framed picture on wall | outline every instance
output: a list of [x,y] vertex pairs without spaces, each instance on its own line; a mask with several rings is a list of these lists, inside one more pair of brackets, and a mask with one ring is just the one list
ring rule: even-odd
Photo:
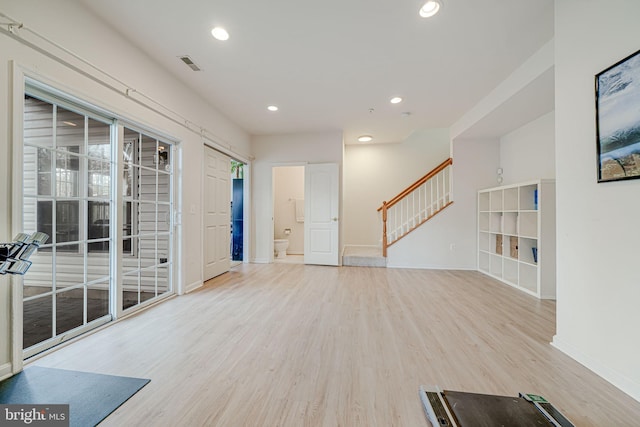
[[640,50],[599,73],[595,77],[597,150],[598,164],[598,182],[604,182],[640,178]]

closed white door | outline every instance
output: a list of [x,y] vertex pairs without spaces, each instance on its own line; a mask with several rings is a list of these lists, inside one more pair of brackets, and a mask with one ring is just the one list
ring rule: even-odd
[[230,189],[230,158],[227,156],[206,146],[205,150],[204,219],[205,230],[204,243],[204,281],[229,271],[230,267],[230,204],[231,200]]
[[337,266],[339,261],[339,187],[338,183],[339,169],[337,164],[311,164],[305,166],[305,214],[304,237],[304,264],[332,265]]

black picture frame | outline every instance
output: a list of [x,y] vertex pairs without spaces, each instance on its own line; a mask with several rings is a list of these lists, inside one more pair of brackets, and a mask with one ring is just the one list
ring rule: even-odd
[[640,49],[597,74],[595,78],[597,163],[598,183],[605,182],[634,179],[640,178]]

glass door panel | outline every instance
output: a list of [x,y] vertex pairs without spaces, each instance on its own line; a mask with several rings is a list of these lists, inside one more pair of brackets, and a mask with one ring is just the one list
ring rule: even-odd
[[122,244],[125,255],[122,264],[124,278],[122,308],[128,310],[171,291],[171,251],[173,235],[172,230],[172,194],[173,190],[172,145],[125,127],[122,157],[124,163],[123,192],[124,219]]
[[23,280],[24,297],[23,304],[23,346],[26,358],[84,331],[110,320],[109,309],[110,257],[109,214],[112,202],[110,179],[113,171],[110,152],[112,124],[62,106],[55,101],[26,94],[24,102],[23,185],[23,230],[27,232],[42,231],[51,237],[32,257],[33,266]]

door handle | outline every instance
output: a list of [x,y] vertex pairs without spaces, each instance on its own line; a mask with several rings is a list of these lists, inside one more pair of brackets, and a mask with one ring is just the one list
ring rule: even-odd
[[339,220],[338,219],[337,217],[333,217],[332,220],[333,221],[335,222]]

